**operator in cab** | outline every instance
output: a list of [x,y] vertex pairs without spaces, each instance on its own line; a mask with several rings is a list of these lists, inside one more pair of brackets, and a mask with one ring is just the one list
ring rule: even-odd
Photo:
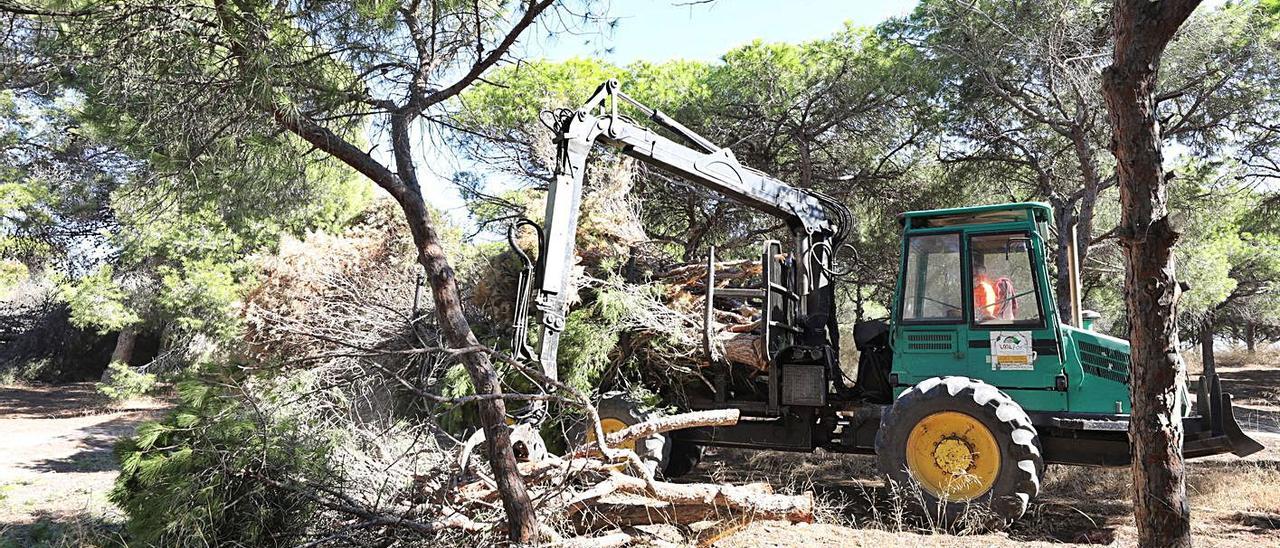
[[1006,276],[992,278],[984,265],[974,264],[973,269],[974,274],[973,287],[975,320],[979,323],[995,320],[1015,320],[1018,305],[1015,291],[1011,279]]

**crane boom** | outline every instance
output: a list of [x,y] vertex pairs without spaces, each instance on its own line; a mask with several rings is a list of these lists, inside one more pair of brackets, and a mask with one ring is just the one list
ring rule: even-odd
[[[563,111],[556,124],[557,154],[554,179],[548,195],[537,275],[531,280],[538,286],[534,303],[539,313],[541,328],[537,358],[548,377],[556,378],[556,359],[560,334],[564,326],[579,213],[588,154],[597,142],[621,149],[624,154],[659,167],[746,206],[785,220],[796,237],[796,256],[805,257],[800,266],[804,282],[799,293],[808,297],[801,309],[829,313],[832,294],[827,274],[833,250],[829,239],[847,227],[837,226],[849,216],[842,206],[816,194],[792,186],[759,171],[740,164],[729,149],[719,147],[655,109],[651,109],[621,92],[617,80],[610,80],[599,86],[591,98],[576,111]],[[631,104],[655,122],[691,143],[693,148],[673,141],[618,114],[619,100]],[[517,311],[517,349],[523,349],[524,317]]]

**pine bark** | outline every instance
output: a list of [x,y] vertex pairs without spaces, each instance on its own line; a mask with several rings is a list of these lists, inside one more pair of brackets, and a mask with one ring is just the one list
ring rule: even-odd
[[1213,371],[1215,367],[1214,340],[1213,323],[1211,319],[1205,321],[1200,334],[1202,372],[1206,372]]
[[[138,335],[136,328],[128,327],[119,332],[110,360],[109,364],[119,362],[129,366],[132,359]],[[110,383],[113,379],[113,370],[108,366],[103,372],[100,378],[100,382],[105,383]]]
[[1181,290],[1175,275],[1175,263],[1172,247],[1179,236],[1167,210],[1167,182],[1164,171],[1155,95],[1161,54],[1181,24],[1197,6],[1200,0],[1118,0],[1113,7],[1114,49],[1112,63],[1103,73],[1103,91],[1113,129],[1112,151],[1116,158],[1122,210],[1119,233],[1126,260],[1125,294],[1130,331],[1131,359],[1130,387],[1132,404],[1130,427],[1135,516],[1140,546],[1191,546],[1190,509],[1186,495],[1184,463],[1182,453],[1183,434],[1180,416],[1187,373],[1177,351],[1176,305]]
[[1256,347],[1256,326],[1254,322],[1251,321],[1246,323],[1245,330],[1245,340],[1247,352],[1254,355]]
[[[464,314],[454,272],[442,248],[420,193],[415,192],[397,197],[406,215],[419,252],[419,262],[426,269],[434,299],[436,315],[442,332],[452,348],[473,347],[479,345]],[[523,479],[519,473],[506,419],[506,406],[503,400],[495,399],[477,401],[481,424],[487,439],[488,456],[508,520],[511,540],[521,543],[536,541],[538,533],[537,518]],[[502,388],[494,367],[486,354],[475,352],[459,356],[478,394],[501,394]]]
[[122,330],[117,337],[116,343],[111,356],[111,362],[120,362],[129,365],[132,359],[138,335],[136,328],[129,327]]

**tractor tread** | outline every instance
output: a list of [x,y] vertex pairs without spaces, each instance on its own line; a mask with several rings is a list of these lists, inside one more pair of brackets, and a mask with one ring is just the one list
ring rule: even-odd
[[[1015,464],[1016,474],[1011,491],[990,500],[988,506],[993,513],[1007,522],[1016,519],[1025,513],[1031,500],[1039,494],[1041,477],[1044,467],[1037,434],[1026,412],[1007,394],[995,387],[980,380],[961,376],[946,376],[927,379],[904,391],[882,416],[875,446],[881,469],[892,480],[903,464],[889,447],[896,437],[905,437],[911,425],[901,425],[905,412],[922,402],[943,398],[964,398],[988,412],[989,416],[999,422],[1003,431],[992,433],[1008,439],[1009,460]],[[947,504],[945,519],[953,519],[962,509],[960,504]]]

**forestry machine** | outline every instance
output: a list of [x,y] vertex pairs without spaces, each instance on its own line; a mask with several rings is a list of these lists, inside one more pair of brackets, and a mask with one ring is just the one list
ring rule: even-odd
[[[608,80],[580,107],[554,116],[558,159],[542,227],[522,219],[541,233],[537,262],[520,252],[526,266],[520,281],[513,345],[518,358],[540,363],[547,376],[557,378],[557,347],[566,318],[584,173],[589,153],[598,142],[786,222],[791,241],[764,241],[759,288],[716,288],[714,248],[708,256],[704,342],[711,382],[685,387],[685,405],[692,409],[739,409],[742,419],[734,426],[692,428],[640,441],[632,447],[669,477],[686,472],[696,464],[705,446],[876,454],[882,472],[895,484],[917,483],[930,511],[948,520],[969,506],[983,507],[1005,522],[1020,517],[1039,491],[1045,463],[1112,466],[1129,464],[1129,344],[1090,329],[1096,314],[1080,310],[1078,289],[1071,296],[1071,318],[1060,317],[1047,268],[1046,244],[1053,212],[1043,203],[1013,203],[904,213],[898,217],[903,231],[895,295],[889,319],[856,323],[852,334],[860,356],[852,385],[841,372],[834,285],[843,274],[833,264],[853,219],[845,206],[819,193],[795,187],[739,163],[733,154],[622,92],[616,80]],[[1230,394],[1224,394],[1213,368],[1199,378],[1196,398],[1183,397],[1184,456],[1197,457],[1232,452],[1243,457],[1262,448],[1236,424]],[[767,372],[750,375],[726,366],[712,345],[712,303],[719,299],[750,301],[762,311],[757,323]],[[598,404],[606,433],[639,421],[640,411],[615,396]],[[618,113],[624,102],[687,145],[678,143]],[[541,327],[536,349],[528,345],[531,307]],[[1068,260],[1073,280],[1078,280],[1075,260]]]

